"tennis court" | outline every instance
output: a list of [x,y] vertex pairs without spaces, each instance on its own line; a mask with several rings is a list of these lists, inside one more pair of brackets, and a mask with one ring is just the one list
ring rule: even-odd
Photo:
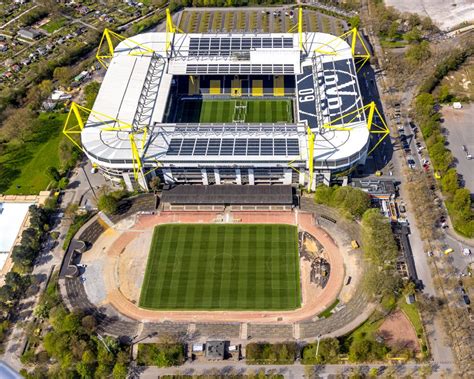
[[164,224],[155,228],[139,302],[141,308],[153,309],[239,310],[287,310],[299,308],[301,304],[300,293],[298,242],[297,227],[290,225],[278,224]]
[[181,123],[269,123],[284,122],[289,123],[293,122],[293,113],[291,100],[286,99],[272,100],[255,100],[251,99],[227,100],[222,100],[182,99],[179,104],[177,113],[178,117],[176,122]]

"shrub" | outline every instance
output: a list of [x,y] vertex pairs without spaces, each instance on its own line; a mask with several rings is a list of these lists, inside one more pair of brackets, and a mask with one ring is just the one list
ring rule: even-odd
[[182,365],[185,359],[184,345],[179,343],[161,344],[156,343],[152,344],[139,344],[138,351],[137,364],[143,366],[149,366],[168,367]]
[[102,194],[99,198],[98,202],[98,206],[99,210],[103,211],[110,214],[114,214],[117,212],[118,208],[118,202],[117,198],[110,194]]

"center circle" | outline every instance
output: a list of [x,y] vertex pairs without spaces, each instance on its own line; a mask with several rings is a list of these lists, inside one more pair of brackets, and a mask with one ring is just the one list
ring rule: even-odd
[[[211,271],[214,275],[219,275],[228,274],[232,273],[236,271],[237,262],[235,258],[232,254],[228,253],[217,253],[211,258],[213,263]],[[230,260],[230,264],[228,263]],[[216,266],[218,267],[216,270]]]

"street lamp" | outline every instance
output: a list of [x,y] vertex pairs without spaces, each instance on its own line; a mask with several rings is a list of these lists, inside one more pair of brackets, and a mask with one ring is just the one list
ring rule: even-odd
[[321,336],[323,335],[319,334],[317,337],[317,343],[316,354],[316,358],[318,357],[320,342]]

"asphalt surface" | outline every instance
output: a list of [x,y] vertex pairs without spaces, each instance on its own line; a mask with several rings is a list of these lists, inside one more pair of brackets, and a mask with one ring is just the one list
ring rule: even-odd
[[[464,182],[464,186],[474,193],[474,159],[467,160],[467,154],[471,154],[474,158],[474,134],[473,130],[474,108],[474,104],[464,104],[462,109],[454,109],[450,106],[443,106],[442,113],[444,121],[441,127],[445,128],[445,134],[450,146],[448,146],[456,160],[456,169],[462,177],[461,181]],[[462,150],[464,145],[467,151]]]

